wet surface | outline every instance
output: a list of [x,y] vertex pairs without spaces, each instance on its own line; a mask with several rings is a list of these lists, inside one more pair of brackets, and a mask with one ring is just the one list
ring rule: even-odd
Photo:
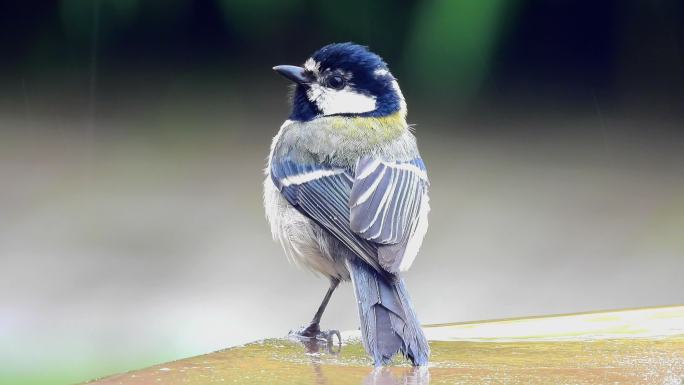
[[647,384],[679,385],[684,383],[684,307],[661,308],[458,324],[437,325],[426,327],[432,351],[431,362],[428,368],[411,368],[398,357],[396,367],[374,369],[358,339],[357,332],[343,333],[344,341],[340,350],[326,346],[325,342],[306,344],[290,339],[270,339],[102,379],[91,383],[99,385],[130,384],[418,384]]

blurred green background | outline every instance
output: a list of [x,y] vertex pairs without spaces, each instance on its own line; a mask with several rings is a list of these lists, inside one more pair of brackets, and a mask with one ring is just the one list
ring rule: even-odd
[[[0,384],[66,384],[272,336],[281,336],[310,319],[327,283],[288,265],[278,246],[271,241],[261,206],[261,182],[270,140],[288,114],[287,83],[270,71],[274,64],[300,64],[316,49],[331,42],[352,41],[367,45],[386,59],[401,85],[432,182],[431,229],[407,280],[422,322],[432,323],[681,303],[684,259],[684,6],[681,1],[460,0],[390,1],[236,0],[156,1],[124,0],[0,1]],[[346,330],[358,327],[352,292],[347,285],[335,294],[322,326]]]

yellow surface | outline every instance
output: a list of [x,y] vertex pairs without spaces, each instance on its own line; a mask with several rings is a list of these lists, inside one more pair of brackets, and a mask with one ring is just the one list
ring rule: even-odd
[[426,333],[431,341],[432,354],[429,368],[413,369],[397,358],[398,366],[375,370],[357,339],[357,332],[344,333],[345,342],[338,353],[329,353],[324,345],[304,346],[298,342],[285,339],[272,339],[109,377],[92,383],[99,385],[128,384],[438,384],[642,384],[684,385],[684,307],[667,307],[610,312],[490,321],[478,323],[446,324],[426,327]]

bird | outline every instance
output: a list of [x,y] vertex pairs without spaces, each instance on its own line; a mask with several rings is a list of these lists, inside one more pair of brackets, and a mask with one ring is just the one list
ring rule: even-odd
[[417,255],[428,227],[429,198],[428,194],[429,182],[425,165],[420,155],[412,127],[406,122],[407,106],[398,82],[383,59],[365,46],[347,42],[325,45],[305,60],[303,66],[279,65],[272,68],[293,83],[290,114],[273,138],[265,172],[264,205],[273,238],[280,243],[289,261],[329,279],[330,285],[310,324],[294,333],[305,338],[321,337],[320,320],[332,295],[341,281],[351,281],[357,303],[363,345],[377,367],[390,364],[399,352],[415,366],[428,365],[430,348],[419,322],[401,274],[409,268]]

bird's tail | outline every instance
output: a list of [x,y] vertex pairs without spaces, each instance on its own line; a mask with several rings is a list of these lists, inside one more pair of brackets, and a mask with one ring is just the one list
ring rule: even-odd
[[430,349],[411,304],[408,294],[403,281],[399,276],[388,278],[382,276],[370,266],[357,259],[346,263],[350,271],[358,305],[361,324],[362,339],[367,352],[373,357],[376,366],[387,364],[396,353],[400,352],[416,366],[427,366]]

